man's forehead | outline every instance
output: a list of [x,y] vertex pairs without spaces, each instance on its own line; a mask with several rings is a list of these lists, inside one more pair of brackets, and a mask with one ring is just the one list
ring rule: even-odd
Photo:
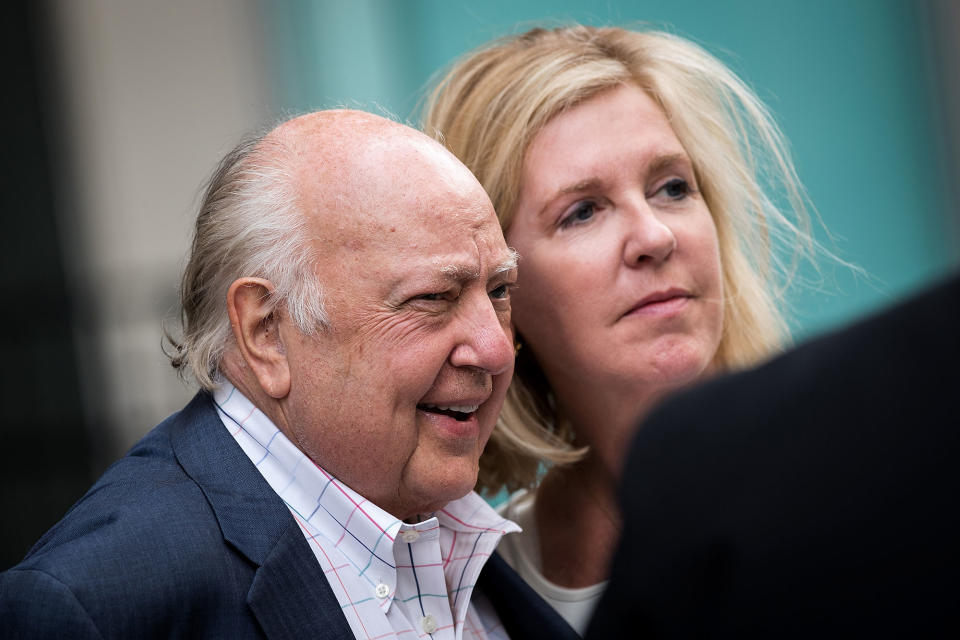
[[306,211],[317,215],[317,221],[322,227],[328,222],[349,227],[351,219],[360,233],[367,230],[414,237],[422,231],[431,232],[456,224],[469,231],[496,220],[489,198],[467,169],[430,149],[428,153],[408,149],[410,155],[401,153],[384,155],[366,162],[354,160],[346,164],[334,166],[330,164],[302,165],[298,175],[299,192]]
[[[341,246],[355,250],[368,249],[379,252],[387,251],[399,257],[405,256],[434,264],[444,264],[450,257],[460,255],[461,250],[476,263],[477,251],[483,251],[485,261],[507,257],[507,249],[491,204],[480,199],[484,193],[455,198],[446,195],[426,194],[421,196],[398,192],[392,199],[351,198],[349,194],[341,193],[335,200],[317,203],[310,223],[315,241],[332,246]],[[440,251],[433,254],[428,247]]]
[[458,247],[457,239],[462,238],[474,244],[483,244],[488,254],[504,244],[497,219],[487,195],[465,168],[429,165],[405,171],[384,168],[375,175],[351,176],[350,180],[338,181],[323,180],[315,182],[315,189],[302,194],[315,234],[356,249],[367,246],[373,249],[391,246],[405,254],[410,250],[420,254],[426,246],[437,246],[433,243],[440,235],[454,243],[450,249]]

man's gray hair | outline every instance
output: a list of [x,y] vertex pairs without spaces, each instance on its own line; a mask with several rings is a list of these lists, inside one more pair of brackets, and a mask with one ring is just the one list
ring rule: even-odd
[[173,349],[169,355],[172,364],[184,377],[190,372],[201,387],[209,390],[216,386],[224,353],[233,338],[226,305],[227,292],[233,282],[242,277],[256,277],[268,280],[275,286],[267,301],[275,309],[282,305],[298,329],[309,336],[327,325],[321,288],[315,273],[315,262],[296,180],[292,173],[291,150],[282,142],[259,135],[242,142],[225,157],[209,181],[198,215],[190,255],[181,282],[181,308],[182,336],[179,341],[167,336]]

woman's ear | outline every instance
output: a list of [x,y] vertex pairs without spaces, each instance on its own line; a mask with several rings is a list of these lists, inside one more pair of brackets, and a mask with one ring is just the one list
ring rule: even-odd
[[232,330],[239,353],[265,393],[276,400],[288,395],[290,388],[290,369],[285,348],[279,330],[282,310],[272,304],[273,284],[267,279],[244,277],[233,282],[227,293],[227,306]]

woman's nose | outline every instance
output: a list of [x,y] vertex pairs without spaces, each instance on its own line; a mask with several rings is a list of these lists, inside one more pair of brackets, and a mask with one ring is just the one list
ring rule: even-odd
[[676,236],[667,219],[662,219],[664,215],[652,208],[644,197],[636,197],[625,204],[625,215],[626,238],[624,244],[624,261],[629,266],[637,266],[647,263],[658,263],[667,259],[676,248],[677,242]]

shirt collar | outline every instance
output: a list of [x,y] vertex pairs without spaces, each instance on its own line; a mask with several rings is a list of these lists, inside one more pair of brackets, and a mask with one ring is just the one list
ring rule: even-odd
[[387,585],[391,596],[382,600],[381,608],[385,611],[389,609],[396,591],[396,565],[394,540],[412,529],[425,536],[437,536],[441,527],[461,533],[490,532],[500,535],[521,530],[516,524],[502,517],[474,492],[454,501],[415,524],[407,524],[370,502],[320,467],[287,438],[266,415],[226,380],[212,394],[222,421],[273,489],[284,502],[307,535],[307,539],[320,538],[337,549],[372,586]]

